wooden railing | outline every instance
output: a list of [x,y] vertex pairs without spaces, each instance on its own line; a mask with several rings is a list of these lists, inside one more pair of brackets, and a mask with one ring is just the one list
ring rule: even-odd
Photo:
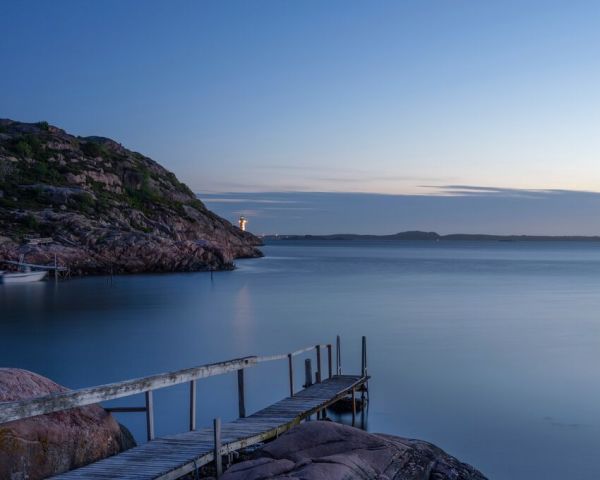
[[[50,413],[61,411],[139,394],[145,394],[145,405],[138,407],[115,407],[105,409],[112,412],[146,412],[147,436],[149,441],[155,437],[154,426],[153,391],[159,389],[185,383],[190,383],[189,430],[196,430],[196,383],[200,379],[236,371],[238,372],[238,395],[239,417],[245,417],[244,370],[263,362],[287,359],[289,368],[289,388],[290,396],[294,396],[294,380],[293,357],[316,350],[316,383],[323,379],[322,358],[323,349],[327,349],[328,377],[333,375],[332,344],[318,344],[289,353],[267,356],[251,356],[165,373],[103,385],[50,394],[45,396],[9,402],[0,402],[0,425],[4,423]],[[337,375],[341,374],[341,353],[340,336],[336,341],[336,350],[335,371]],[[366,377],[366,340],[363,336],[362,353],[362,376]]]

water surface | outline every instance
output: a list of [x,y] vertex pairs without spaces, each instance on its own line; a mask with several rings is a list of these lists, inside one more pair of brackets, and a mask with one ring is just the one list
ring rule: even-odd
[[[426,243],[279,242],[265,246],[266,258],[242,261],[234,272],[131,276],[74,279],[67,282],[0,286],[0,365],[31,369],[72,388],[82,387],[251,354],[281,353],[342,336],[344,371],[359,372],[361,335],[368,335],[371,402],[368,418],[368,430],[426,439],[483,470],[490,478],[507,480],[600,478],[600,464],[595,460],[600,443],[600,245],[589,243]],[[235,375],[228,375],[199,382],[199,422],[207,426],[213,417],[235,418],[237,406]],[[250,369],[247,374],[247,410],[251,412],[287,394],[287,364],[281,362]],[[187,428],[187,389],[183,386],[159,391],[155,399],[157,435],[173,433]],[[119,417],[142,440],[144,414],[125,414]],[[142,398],[129,398],[117,404],[140,405]],[[296,378],[299,387],[302,366],[299,359]]]

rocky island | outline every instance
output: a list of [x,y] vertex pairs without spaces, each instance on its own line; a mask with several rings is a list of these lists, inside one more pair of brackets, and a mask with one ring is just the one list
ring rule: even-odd
[[[25,123],[5,119],[0,121],[0,259],[16,260],[22,254],[29,263],[46,263],[57,262],[68,267],[73,274],[136,273],[231,269],[235,258],[262,256],[257,247],[262,243],[257,237],[236,227],[207,209],[194,193],[173,174],[148,157],[127,149],[111,139],[100,137],[77,137],[45,122]],[[45,238],[40,243],[32,238]]]

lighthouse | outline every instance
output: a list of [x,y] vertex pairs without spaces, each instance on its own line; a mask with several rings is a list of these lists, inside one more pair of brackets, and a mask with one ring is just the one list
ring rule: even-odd
[[244,216],[240,216],[238,223],[239,223],[239,228],[243,231],[245,231],[246,230],[247,220]]

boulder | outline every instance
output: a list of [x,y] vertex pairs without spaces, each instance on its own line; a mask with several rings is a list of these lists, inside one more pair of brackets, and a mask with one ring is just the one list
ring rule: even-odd
[[[129,433],[120,426],[112,416],[97,404],[65,411],[33,417],[27,419],[0,424],[0,479],[13,480],[31,480],[42,479],[98,460],[113,455],[133,446],[134,442]],[[68,390],[46,378],[26,370],[9,368],[0,368],[0,402],[30,398]]]
[[351,427],[325,421],[318,421],[301,424],[256,452],[253,459],[236,464],[223,475],[222,480],[296,479],[309,480],[392,480],[483,480],[487,479],[479,471],[449,455],[439,448],[427,442],[388,435],[373,434]]

